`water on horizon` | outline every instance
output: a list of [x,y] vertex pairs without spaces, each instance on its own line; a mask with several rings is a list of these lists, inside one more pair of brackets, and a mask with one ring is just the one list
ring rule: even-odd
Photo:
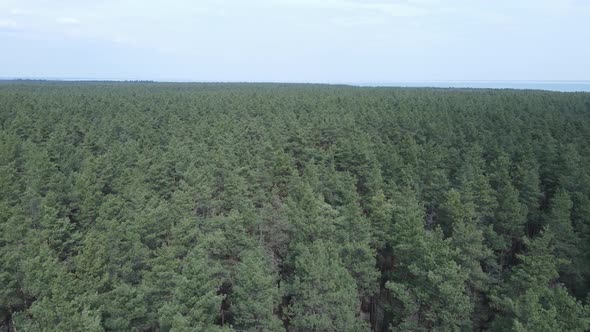
[[[333,82],[323,82],[326,84],[346,84],[355,86],[374,87],[411,87],[454,88],[496,89],[544,90],[548,91],[569,92],[590,92],[590,81],[394,81],[392,82],[347,82],[343,83]],[[26,78],[0,77],[0,81],[25,80],[69,81],[109,81],[113,82],[134,81],[145,81],[141,79],[105,78],[56,78],[52,77]],[[220,83],[195,80],[164,79],[144,80],[146,81],[157,82],[180,83]],[[322,82],[250,82],[253,83],[305,83],[322,84]],[[240,83],[246,83],[241,80]],[[225,83],[232,83],[230,81]]]
[[543,90],[565,92],[590,92],[590,81],[425,81],[421,82],[402,82],[380,83],[376,83],[360,84],[363,86],[380,86],[403,87],[424,87],[447,88],[455,88],[508,89]]

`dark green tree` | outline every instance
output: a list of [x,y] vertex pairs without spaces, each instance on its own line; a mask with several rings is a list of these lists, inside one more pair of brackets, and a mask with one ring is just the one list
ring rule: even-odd
[[287,312],[289,319],[289,325],[296,331],[356,331],[369,330],[367,326],[358,317],[360,303],[358,299],[356,283],[342,264],[341,260],[337,252],[327,244],[322,241],[317,241],[310,245],[297,247],[298,254],[295,261],[295,269],[293,279],[288,287],[288,292],[291,299]]

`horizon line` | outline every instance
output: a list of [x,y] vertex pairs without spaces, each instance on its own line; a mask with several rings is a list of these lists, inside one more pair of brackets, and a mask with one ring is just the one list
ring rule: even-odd
[[32,81],[58,81],[73,82],[84,81],[107,82],[147,82],[170,83],[268,83],[287,84],[291,83],[296,84],[321,84],[344,85],[379,85],[402,84],[407,83],[411,84],[428,83],[521,83],[523,84],[528,83],[549,84],[553,83],[566,84],[575,84],[586,83],[590,84],[590,80],[526,80],[522,79],[514,80],[467,80],[463,79],[459,80],[402,80],[380,81],[310,81],[288,80],[281,81],[275,80],[203,80],[181,79],[167,78],[161,79],[139,78],[122,78],[100,77],[38,77],[34,76],[26,77],[22,77],[0,76],[1,81],[27,80]]

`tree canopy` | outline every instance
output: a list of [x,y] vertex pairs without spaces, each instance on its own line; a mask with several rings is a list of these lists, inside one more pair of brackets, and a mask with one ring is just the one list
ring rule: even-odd
[[367,88],[334,85],[59,82],[0,82],[0,331],[574,331],[590,330],[590,93],[473,89]]

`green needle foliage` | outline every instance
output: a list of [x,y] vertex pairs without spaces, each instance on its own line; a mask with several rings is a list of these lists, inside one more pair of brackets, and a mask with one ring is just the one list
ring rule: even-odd
[[0,81],[0,331],[558,331],[588,331],[590,327],[590,94],[505,90],[380,88],[301,84],[206,84]]

